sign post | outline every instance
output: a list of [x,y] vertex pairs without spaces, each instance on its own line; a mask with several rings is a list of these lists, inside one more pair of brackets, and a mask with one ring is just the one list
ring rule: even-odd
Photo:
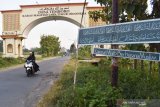
[[[111,76],[112,74],[111,79],[111,83],[113,87],[117,87],[118,83],[118,58],[114,57],[112,59],[112,67]],[[112,13],[113,11],[112,16],[112,23],[115,24],[113,23],[118,23],[119,21],[119,19],[118,14],[119,16],[118,11],[118,0],[112,0]],[[118,45],[114,45],[116,44],[112,45],[111,44],[111,48],[116,49],[118,49]]]
[[[121,23],[112,24],[104,26],[87,28],[80,29],[79,32],[78,44],[83,45],[102,45],[111,44],[113,49],[117,48],[117,45],[122,44],[128,44],[153,43],[160,43],[160,19],[152,19],[150,20],[137,21],[133,22]],[[117,81],[118,79],[117,73],[118,67],[118,62],[117,57],[113,56],[112,63],[112,77],[116,77],[114,78],[111,79]],[[112,86],[116,86],[117,84],[117,83],[113,81],[112,84],[113,82]],[[159,73],[160,75],[160,70]]]

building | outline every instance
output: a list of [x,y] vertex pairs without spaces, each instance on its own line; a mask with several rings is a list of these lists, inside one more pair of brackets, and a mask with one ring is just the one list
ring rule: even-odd
[[[3,18],[3,31],[1,37],[3,40],[3,57],[13,57],[17,58],[18,57],[23,57],[23,53],[22,44],[23,39],[27,38],[29,32],[37,25],[43,22],[53,20],[64,20],[72,23],[80,27],[80,26],[85,27],[89,27],[103,25],[107,24],[100,19],[96,22],[93,19],[89,18],[89,11],[100,10],[103,8],[101,7],[87,7],[88,3],[63,3],[59,4],[46,4],[26,5],[20,5],[21,10],[5,10],[1,11]],[[81,24],[81,19],[83,7],[85,4],[86,6],[84,7],[86,7],[84,11],[84,18]],[[97,46],[100,47],[106,47],[104,46]]]

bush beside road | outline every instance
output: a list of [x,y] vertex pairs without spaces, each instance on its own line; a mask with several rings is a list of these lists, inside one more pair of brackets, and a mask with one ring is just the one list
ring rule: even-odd
[[[148,75],[146,71],[142,71],[139,69],[136,70],[132,69],[128,69],[125,67],[120,67],[119,72],[119,80],[118,87],[116,88],[111,86],[110,79],[111,72],[110,59],[103,59],[95,66],[93,65],[89,62],[79,62],[78,66],[77,77],[75,88],[74,87],[73,80],[75,68],[75,61],[71,60],[64,68],[62,73],[58,81],[52,86],[50,90],[43,98],[37,106],[38,107],[111,107],[115,106],[117,99],[145,99],[148,101],[152,99],[158,99],[160,98],[160,94],[159,87],[160,89],[160,84],[158,76],[152,75]],[[160,101],[157,103],[160,104]]]
[[24,59],[20,58],[4,58],[0,57],[0,69],[12,66],[24,63]]

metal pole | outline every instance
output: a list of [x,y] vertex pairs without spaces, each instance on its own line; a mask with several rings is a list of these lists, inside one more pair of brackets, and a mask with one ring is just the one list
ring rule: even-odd
[[[112,59],[112,64],[111,79],[111,83],[113,87],[117,87],[118,83],[118,58],[114,57]],[[112,23],[115,24],[113,23],[118,23],[119,21],[119,19],[118,14],[119,16],[118,11],[118,0],[112,0]],[[118,45],[111,45],[112,50],[113,49],[117,49],[118,47]]]
[[[75,70],[74,77],[74,88],[75,90],[76,80],[77,75],[78,63],[78,49],[79,47],[78,42],[77,40],[77,44],[76,57],[75,68],[76,66]],[[85,9],[86,4],[86,0],[84,0],[84,4],[82,14],[81,20],[80,29],[82,27],[83,17]]]
[[75,70],[74,77],[74,87],[75,89],[76,79],[77,74],[78,62],[78,50],[79,46],[77,44],[76,55],[75,68],[76,66]]

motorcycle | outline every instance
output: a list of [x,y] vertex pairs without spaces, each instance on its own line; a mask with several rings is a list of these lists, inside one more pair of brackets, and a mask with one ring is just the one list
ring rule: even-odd
[[33,66],[33,61],[31,60],[26,60],[26,62],[24,66],[26,70],[27,76],[28,77],[32,75],[34,75],[35,71],[34,67]]

